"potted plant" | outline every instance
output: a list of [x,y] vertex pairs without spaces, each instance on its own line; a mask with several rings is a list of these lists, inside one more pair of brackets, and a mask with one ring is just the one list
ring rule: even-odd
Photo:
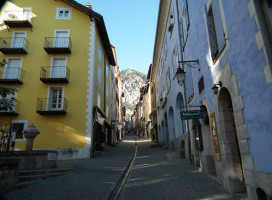
[[171,23],[168,28],[168,31],[171,32],[172,32],[174,25],[175,24]]

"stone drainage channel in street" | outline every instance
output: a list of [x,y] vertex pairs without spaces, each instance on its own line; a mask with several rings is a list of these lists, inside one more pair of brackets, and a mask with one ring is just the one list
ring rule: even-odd
[[136,158],[138,149],[138,143],[135,138],[135,141],[129,140],[125,142],[134,142],[135,144],[134,152],[125,169],[115,186],[110,191],[110,193],[105,195],[103,199],[104,200],[118,200],[123,188],[125,184],[132,167]]

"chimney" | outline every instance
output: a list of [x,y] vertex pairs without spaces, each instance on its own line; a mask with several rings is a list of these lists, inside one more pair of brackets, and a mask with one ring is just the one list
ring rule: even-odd
[[88,3],[84,6],[92,10],[92,4]]

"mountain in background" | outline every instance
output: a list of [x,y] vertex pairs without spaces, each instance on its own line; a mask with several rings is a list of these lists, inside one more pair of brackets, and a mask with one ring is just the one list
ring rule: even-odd
[[135,110],[136,105],[139,101],[140,95],[140,88],[146,83],[147,79],[146,80],[146,75],[140,72],[130,69],[126,69],[122,71],[121,70],[121,75],[123,86],[124,97],[123,100],[123,104],[126,108],[126,114],[127,116],[131,116],[133,113],[134,108]]

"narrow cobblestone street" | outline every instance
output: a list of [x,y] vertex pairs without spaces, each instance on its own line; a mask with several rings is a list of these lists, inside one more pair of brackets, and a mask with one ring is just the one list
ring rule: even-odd
[[167,150],[166,148],[140,138],[129,136],[115,147],[109,149],[98,157],[90,160],[80,160],[62,161],[58,163],[58,167],[71,167],[76,169],[66,175],[50,179],[13,191],[7,195],[7,200],[58,200],[72,200],[109,199],[110,195],[116,184],[121,179],[121,175],[133,154],[133,150],[135,146],[135,139],[137,143],[138,152],[127,180],[119,197],[122,200],[148,200],[154,199],[158,200],[173,199],[227,199],[229,200],[241,198],[234,198],[224,190],[222,186],[217,184],[185,160],[177,158],[176,154]]

